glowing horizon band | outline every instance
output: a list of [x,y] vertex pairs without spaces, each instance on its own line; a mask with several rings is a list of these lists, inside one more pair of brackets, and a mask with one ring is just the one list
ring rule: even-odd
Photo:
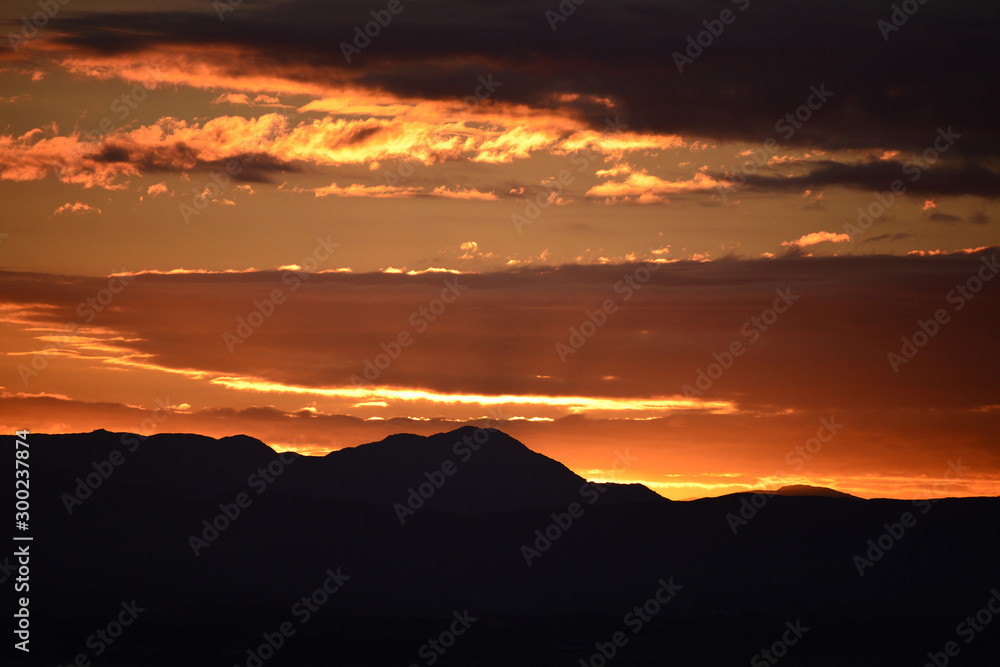
[[569,408],[571,412],[585,410],[624,411],[700,409],[727,414],[738,411],[733,403],[724,401],[702,401],[684,397],[672,398],[624,399],[571,396],[514,395],[510,394],[489,396],[481,394],[443,394],[426,390],[388,387],[373,389],[356,387],[322,388],[304,387],[264,381],[256,381],[230,377],[212,378],[211,383],[231,389],[246,391],[315,395],[330,398],[344,398],[368,400],[377,399],[394,399],[402,401],[424,401],[434,403],[489,405],[518,404]]

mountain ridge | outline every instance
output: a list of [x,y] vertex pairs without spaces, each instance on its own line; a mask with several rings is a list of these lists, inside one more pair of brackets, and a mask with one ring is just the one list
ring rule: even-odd
[[[82,434],[33,434],[33,440],[44,446],[36,449],[41,463],[58,468],[106,459],[116,450],[122,453],[123,463],[113,468],[119,481],[168,491],[207,495],[241,487],[242,480],[271,464],[288,481],[289,493],[319,498],[332,498],[388,506],[404,503],[414,490],[424,497],[421,507],[453,513],[498,512],[536,507],[561,507],[577,498],[588,484],[599,490],[602,504],[616,503],[669,501],[641,484],[591,483],[557,461],[534,451],[500,430],[464,426],[456,430],[425,436],[403,433],[318,456],[307,456],[292,452],[279,453],[261,440],[243,434],[214,438],[194,434],[168,433],[143,436],[100,429]],[[292,456],[278,465],[271,463],[286,455]]]
[[[613,491],[585,482],[589,497],[580,495],[580,478],[557,462],[491,434],[478,450],[454,449],[471,431],[415,439],[405,435],[389,443],[416,456],[394,476],[376,479],[379,503],[361,501],[328,474],[363,476],[385,459],[377,445],[327,458],[278,453],[254,439],[153,435],[125,454],[130,437],[104,431],[78,437],[31,435],[31,617],[39,654],[50,664],[66,664],[96,627],[103,628],[122,601],[136,600],[145,611],[136,628],[101,659],[101,664],[248,664],[247,653],[288,620],[290,604],[320,587],[331,571],[350,578],[266,666],[327,664],[334,646],[345,665],[412,664],[415,648],[443,631],[434,620],[465,609],[481,620],[447,657],[451,664],[482,664],[483,654],[502,655],[493,664],[577,664],[594,652],[564,648],[605,642],[622,628],[623,614],[653,597],[665,581],[681,590],[614,664],[681,664],[720,641],[739,647],[737,665],[774,640],[786,620],[800,619],[813,630],[800,650],[820,657],[845,646],[896,656],[911,649],[913,631],[930,637],[982,607],[995,585],[1000,538],[991,528],[1000,498],[869,501],[783,496],[755,499],[745,494],[683,502],[607,502]],[[497,465],[529,465],[545,479],[558,480],[553,496],[525,494],[498,472]],[[407,489],[427,482],[428,498],[410,514],[393,506],[407,507]],[[175,641],[183,627],[186,652],[163,660],[149,659]],[[999,643],[984,633],[972,649],[987,653]],[[894,662],[879,660],[878,665],[914,664],[919,650]],[[424,472],[447,476],[439,489],[424,477]],[[495,501],[454,508],[471,498]],[[446,459],[457,467],[452,475],[442,472]],[[489,475],[500,480],[492,487],[479,484]]]

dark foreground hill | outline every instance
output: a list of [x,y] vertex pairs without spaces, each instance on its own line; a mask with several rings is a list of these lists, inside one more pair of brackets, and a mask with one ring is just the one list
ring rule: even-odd
[[[991,665],[1000,651],[1000,615],[989,625],[1000,606],[998,553],[997,498],[976,498],[918,502],[790,495],[743,494],[691,502],[670,502],[642,487],[595,485],[501,433],[466,428],[428,438],[403,435],[320,457],[280,456],[261,442],[242,436],[217,440],[189,435],[134,436],[104,432],[59,436],[31,435],[30,605],[32,664],[227,665],[581,665],[652,665],[843,665],[923,665],[954,642],[950,665]],[[8,587],[16,580],[17,558],[0,561]]]

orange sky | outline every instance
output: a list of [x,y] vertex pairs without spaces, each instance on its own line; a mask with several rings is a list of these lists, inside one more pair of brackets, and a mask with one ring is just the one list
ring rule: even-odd
[[[672,20],[631,25],[627,42],[587,40],[588,29],[631,20],[598,1],[554,32],[539,15],[482,4],[459,19],[448,1],[406,10],[350,64],[334,46],[367,16],[363,8],[296,0],[243,6],[221,18],[200,3],[152,3],[137,11],[117,1],[66,8],[29,38],[0,50],[0,341],[0,425],[8,431],[73,432],[95,429],[253,435],[275,446],[319,453],[405,431],[430,434],[484,418],[590,479],[643,482],[669,498],[691,498],[797,482],[828,486],[864,496],[996,495],[1000,490],[996,374],[998,214],[995,127],[976,113],[987,93],[952,79],[929,91],[909,70],[925,56],[917,43],[886,46],[878,35],[832,65],[822,49],[799,51],[761,22],[679,74],[668,54],[685,40],[690,8],[650,7]],[[743,62],[762,39],[796,54],[776,78]],[[34,3],[16,3],[2,18],[17,32]],[[821,30],[830,39],[857,31],[839,19]],[[531,58],[509,51],[512,26]],[[626,449],[635,460],[624,473],[611,468]],[[902,340],[924,337],[911,359]],[[957,72],[966,56],[950,51]]]

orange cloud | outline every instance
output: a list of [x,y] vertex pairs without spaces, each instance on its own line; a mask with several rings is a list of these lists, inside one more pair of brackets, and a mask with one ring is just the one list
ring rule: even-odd
[[[310,190],[318,197],[334,196],[383,198],[424,196],[471,200],[482,200],[486,201],[499,199],[494,193],[461,188],[454,190],[450,190],[445,186],[441,186],[429,191],[420,187],[414,186],[404,187],[400,186],[352,184],[346,187],[339,186],[335,183],[327,186]],[[305,191],[293,187],[292,191]]]
[[473,189],[458,188],[457,190],[450,190],[444,186],[440,186],[428,193],[433,196],[456,199],[475,200],[490,201],[499,199],[496,195],[490,192],[484,192]]
[[269,95],[260,94],[252,98],[245,93],[224,93],[214,99],[209,103],[214,105],[225,103],[237,105],[254,106],[265,106],[291,108],[289,105],[282,104],[279,98]]
[[250,105],[251,101],[246,94],[230,93],[226,93],[218,96],[209,103],[214,104],[220,104],[224,103],[246,105]]
[[77,136],[43,136],[48,133],[53,133],[54,127],[46,132],[38,127],[18,137],[0,135],[0,179],[16,181],[39,180],[54,171],[63,182],[83,185],[87,187],[99,186],[109,189],[119,189],[123,186],[114,182],[121,174],[134,175],[140,173],[133,164],[101,161],[96,159],[97,155],[85,149]]
[[373,197],[377,198],[390,197],[411,197],[423,192],[419,187],[399,187],[382,185],[374,186],[367,186],[359,184],[353,184],[346,187],[341,187],[334,183],[328,186],[313,189],[316,197],[338,196],[355,197]]
[[[619,157],[629,152],[662,150],[686,145],[677,135],[592,131],[573,108],[538,108],[489,100],[470,106],[461,101],[405,97],[368,89],[356,82],[357,73],[324,70],[301,64],[276,64],[263,74],[245,65],[252,53],[235,47],[176,47],[162,44],[158,50],[124,56],[60,55],[58,45],[48,44],[53,56],[70,73],[99,80],[119,79],[153,89],[165,84],[218,91],[211,104],[282,106],[278,94],[309,98],[297,108],[300,114],[320,114],[324,116],[296,122],[281,114],[265,114],[255,118],[222,116],[199,123],[169,118],[133,130],[117,129],[95,141],[79,135],[0,137],[0,178],[8,180],[37,180],[55,172],[62,182],[121,189],[123,180],[153,167],[180,170],[192,170],[199,164],[255,154],[283,162],[303,162],[320,165],[373,164],[396,159],[426,164],[462,160],[492,164],[509,163],[545,151],[560,155],[583,150]],[[492,195],[474,190],[436,191],[438,197],[491,199]]]
[[641,203],[655,203],[667,201],[664,196],[674,194],[710,191],[718,186],[719,182],[710,176],[702,172],[696,172],[691,179],[678,181],[667,181],[641,171],[629,173],[628,177],[623,182],[607,182],[592,187],[586,194],[587,196],[602,197],[608,197],[612,201],[619,199],[633,199]]
[[147,188],[147,194],[154,196],[167,193],[168,189],[165,182],[162,182],[152,185]]
[[156,48],[141,53],[108,56],[87,54],[65,55],[59,62],[69,73],[104,80],[118,78],[131,83],[143,83],[152,80],[159,84],[182,85],[200,89],[265,94],[307,95],[321,97],[330,93],[333,88],[350,81],[350,74],[343,70],[318,69],[302,63],[284,65],[270,63],[265,74],[247,68],[246,61],[254,55],[239,47],[158,44]]
[[56,215],[67,213],[82,213],[95,212],[99,214],[102,213],[100,209],[93,207],[81,202],[76,202],[74,203],[67,203],[61,206],[54,211],[55,216]]
[[[472,107],[460,101],[401,97],[360,87],[345,70],[316,72],[307,65],[275,65],[266,77],[255,73],[240,75],[246,68],[240,62],[250,55],[233,48],[213,47],[178,48],[167,46],[164,51],[148,52],[143,58],[80,56],[63,58],[62,65],[72,73],[100,79],[121,78],[130,82],[155,82],[230,91],[217,96],[212,103],[280,105],[278,98],[265,93],[304,95],[314,98],[298,108],[299,113],[325,113],[325,119],[307,124],[274,152],[327,163],[357,163],[381,159],[409,158],[428,164],[439,160],[464,158],[479,162],[504,163],[528,157],[533,151],[548,150],[562,154],[585,149],[618,156],[629,151],[659,150],[685,146],[679,136],[623,132],[603,133],[588,129],[572,109],[536,109],[523,105],[488,101]],[[369,137],[358,150],[347,150],[348,145],[335,140],[346,131],[349,139],[354,132],[362,132]],[[353,116],[351,120],[329,116]],[[324,152],[322,147],[338,147]]]
[[843,243],[851,241],[849,234],[839,234],[822,231],[807,234],[796,240],[790,241],[783,241],[781,245],[787,247],[791,246],[804,247],[826,242],[837,243]]

